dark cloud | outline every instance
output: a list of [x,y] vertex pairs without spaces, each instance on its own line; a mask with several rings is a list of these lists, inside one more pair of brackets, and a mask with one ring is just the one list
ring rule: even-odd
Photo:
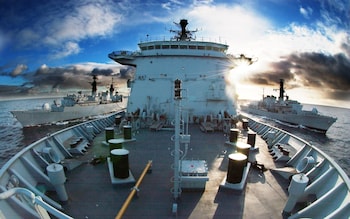
[[300,86],[318,87],[322,86],[322,87],[346,91],[350,89],[350,60],[343,54],[337,54],[333,56],[320,53],[311,53],[293,54],[287,57],[283,61],[271,63],[270,65],[271,69],[270,71],[258,73],[253,75],[249,78],[251,82],[262,85],[269,85],[278,84],[279,79],[282,78],[286,81],[292,81],[298,78],[301,79],[302,84]]
[[113,70],[111,69],[104,69],[94,68],[91,73],[94,75],[100,75],[109,76],[113,74]]
[[13,77],[20,77],[24,78],[26,82],[21,86],[17,86],[16,93],[40,93],[40,91],[50,92],[58,90],[63,91],[72,89],[87,90],[91,89],[91,82],[93,81],[92,77],[97,75],[98,86],[110,86],[113,77],[114,82],[119,82],[117,81],[132,78],[134,73],[134,68],[114,65],[95,64],[96,68],[93,64],[86,63],[88,64],[83,64],[61,67],[48,67],[47,65],[43,65],[36,70],[31,72],[22,72],[28,68],[24,65],[19,65],[13,70],[3,71],[0,74]]
[[265,86],[278,86],[279,79],[285,79],[287,89],[291,89],[295,87],[308,87],[323,92],[325,96],[336,99],[346,100],[350,98],[350,60],[346,55],[341,53],[334,55],[328,55],[321,53],[311,52],[313,53],[299,53],[292,54],[283,58],[283,61],[271,63],[269,71],[261,72],[251,75],[248,80],[252,83]]
[[330,88],[335,90],[346,91],[350,91],[350,60],[343,54],[337,54],[333,56],[320,53],[303,53],[299,55],[293,55],[288,59],[294,63],[299,63],[296,73],[299,77],[303,78],[304,86]]

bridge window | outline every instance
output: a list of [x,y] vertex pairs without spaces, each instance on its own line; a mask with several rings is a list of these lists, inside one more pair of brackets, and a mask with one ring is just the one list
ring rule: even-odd
[[180,45],[180,49],[187,49],[187,45]]
[[171,49],[178,49],[178,45],[171,45]]
[[198,48],[194,45],[189,45],[189,49],[196,49]]
[[169,49],[169,45],[162,45],[162,49]]

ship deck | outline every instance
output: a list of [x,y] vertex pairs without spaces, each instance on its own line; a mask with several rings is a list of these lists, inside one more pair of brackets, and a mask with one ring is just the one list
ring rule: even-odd
[[[133,136],[137,141],[124,143],[123,147],[129,151],[129,164],[130,170],[137,181],[148,161],[152,160],[152,171],[146,175],[139,188],[138,195],[134,197],[126,211],[123,218],[260,218],[283,218],[281,213],[287,200],[287,193],[288,181],[272,173],[269,169],[275,168],[275,164],[267,151],[266,142],[256,135],[256,145],[259,149],[250,152],[250,160],[255,160],[264,165],[268,170],[263,172],[254,168],[250,168],[246,185],[242,191],[219,187],[226,176],[228,161],[228,156],[233,150],[232,146],[225,144],[228,137],[221,132],[202,133],[198,125],[189,125],[191,141],[186,159],[206,160],[208,165],[209,177],[204,190],[188,191],[183,191],[179,200],[177,214],[172,213],[172,207],[174,200],[171,190],[173,186],[171,180],[173,173],[171,166],[173,162],[173,158],[170,154],[175,144],[170,140],[174,131],[152,131],[148,129],[141,129]],[[63,206],[67,214],[75,218],[115,218],[135,183],[121,184],[112,184],[107,164],[107,162],[93,165],[89,162],[94,155],[109,154],[109,148],[101,143],[106,136],[103,132],[95,138],[92,146],[84,157],[85,161],[80,167],[68,172],[66,187],[69,198],[68,202]],[[238,136],[241,141],[246,141],[244,131]]]

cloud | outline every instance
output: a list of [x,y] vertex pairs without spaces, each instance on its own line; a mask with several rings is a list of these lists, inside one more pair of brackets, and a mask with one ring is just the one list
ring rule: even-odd
[[92,76],[96,75],[98,79],[99,86],[107,86],[111,84],[112,78],[116,78],[120,80],[127,79],[132,77],[133,69],[124,67],[116,64],[107,64],[95,63],[89,62],[91,63],[81,63],[67,66],[57,67],[50,67],[45,64],[41,65],[37,70],[20,75],[25,78],[27,82],[23,86],[27,88],[30,87],[35,88],[36,91],[41,89],[54,91],[58,89],[61,90],[77,89],[86,90],[91,88],[90,82],[92,82]]
[[15,69],[11,72],[11,76],[14,77],[15,77],[21,74],[29,68],[25,65],[23,64],[18,64]]
[[65,43],[64,44],[64,45],[56,50],[56,51],[51,57],[55,59],[58,59],[66,57],[70,55],[78,54],[80,51],[81,50],[79,44],[75,42],[69,41]]
[[[256,10],[256,6],[247,4],[239,5],[202,5],[193,7],[188,12],[190,27],[205,27],[204,35],[212,35],[219,34],[230,47],[229,52],[235,55],[242,53],[259,58],[257,62],[245,70],[241,79],[245,83],[266,86],[278,86],[280,77],[286,80],[286,85],[289,89],[296,88],[308,88],[322,93],[326,97],[339,99],[350,98],[350,38],[347,26],[348,19],[343,22],[340,18],[348,15],[336,14],[341,10],[350,11],[332,3],[332,5],[321,5],[319,10],[322,16],[307,25],[293,22],[286,23],[284,27],[277,26]],[[310,6],[300,7],[300,13],[305,17],[310,19],[316,13]],[[333,8],[326,13],[327,6]]]
[[279,79],[284,79],[286,82],[286,86],[288,89],[297,88],[311,88],[320,92],[326,97],[329,98],[342,100],[346,100],[350,98],[350,60],[343,54],[327,55],[323,53],[309,52],[304,53],[295,53],[285,57],[279,62],[270,63],[268,70],[262,71],[251,75],[245,79],[254,84],[262,85],[277,86]]
[[[52,53],[51,58],[57,59],[75,54],[81,52],[80,43],[84,40],[96,37],[104,37],[111,36],[114,30],[115,25],[122,20],[122,13],[118,12],[118,8],[115,4],[122,4],[107,0],[91,1],[43,1],[27,5],[27,1],[22,4],[8,5],[9,10],[0,10],[6,18],[6,22],[0,20],[0,24],[6,29],[12,37],[12,44],[19,49],[28,49],[45,50]],[[11,11],[20,11],[15,16],[11,14]]]
[[303,8],[305,7],[300,7],[299,10],[301,14],[302,14],[304,18],[309,19],[313,12],[313,9],[309,7]]

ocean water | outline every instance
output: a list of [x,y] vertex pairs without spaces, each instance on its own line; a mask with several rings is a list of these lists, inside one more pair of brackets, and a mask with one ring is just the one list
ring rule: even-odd
[[[304,105],[304,109],[311,109],[315,106],[321,114],[329,115],[338,118],[336,122],[329,129],[326,134],[321,134],[301,127],[289,126],[276,121],[265,118],[259,118],[268,123],[275,125],[296,135],[310,142],[322,150],[336,161],[350,177],[350,109],[326,106],[322,106]],[[26,146],[35,141],[48,134],[56,131],[70,125],[71,124],[46,126],[40,127],[22,128],[21,124],[13,116],[10,111],[15,110],[23,110],[37,108],[41,108],[44,103],[49,103],[58,98],[41,98],[37,99],[7,100],[0,101],[0,167],[15,154]]]

